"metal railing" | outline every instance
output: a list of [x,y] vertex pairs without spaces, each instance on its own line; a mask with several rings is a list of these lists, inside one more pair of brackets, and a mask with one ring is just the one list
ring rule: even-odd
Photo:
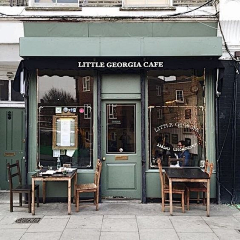
[[[79,6],[82,7],[86,6],[87,7],[121,7],[122,5],[122,0],[80,0],[79,2]],[[206,0],[173,0],[173,6],[199,6],[207,2]],[[0,6],[28,6],[28,1],[26,0],[0,0]],[[211,5],[211,4],[212,3],[208,4]]]

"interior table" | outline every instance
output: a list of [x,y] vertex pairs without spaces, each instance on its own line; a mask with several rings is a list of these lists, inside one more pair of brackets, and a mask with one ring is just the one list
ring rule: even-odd
[[172,187],[174,182],[185,182],[183,183],[190,182],[195,182],[206,183],[207,187],[207,215],[209,218],[210,214],[210,179],[209,175],[205,172],[203,172],[200,168],[182,167],[171,167],[169,168],[164,168],[165,170],[166,175],[169,180],[169,188],[170,208],[170,215],[174,214],[173,213],[173,204],[172,191]]
[[[71,215],[71,189],[72,179],[74,179],[74,199],[75,201],[76,194],[75,187],[77,183],[77,169],[76,169],[71,172],[69,172],[65,174],[61,173],[52,174],[46,175],[48,174],[44,174],[44,171],[41,171],[36,173],[32,175],[32,189],[34,190],[36,180],[37,181],[42,181],[43,193],[43,203],[45,203],[46,195],[46,182],[61,182],[65,181],[69,184],[67,185],[68,193],[68,214]],[[32,215],[35,215],[35,200],[34,202],[35,196],[35,191],[32,191]]]

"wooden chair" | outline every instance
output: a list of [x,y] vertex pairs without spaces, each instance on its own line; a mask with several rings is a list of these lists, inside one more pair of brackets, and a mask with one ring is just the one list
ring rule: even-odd
[[[10,212],[13,212],[13,207],[17,207],[18,206],[13,206],[13,193],[18,193],[19,195],[19,205],[21,208],[22,204],[22,195],[23,193],[27,194],[28,200],[28,212],[31,213],[31,201],[32,185],[22,185],[22,178],[20,170],[19,162],[17,159],[16,163],[13,164],[7,163],[8,177],[8,179],[10,187]],[[35,187],[36,193],[37,207],[39,207],[39,185],[36,185]],[[13,185],[14,179],[14,177],[18,177],[18,184],[15,188]]]
[[[190,199],[193,200],[197,200],[198,204],[201,201],[203,201],[203,205],[205,205],[206,201],[205,194],[207,192],[207,188],[205,184],[206,183],[188,183],[186,187],[187,187],[187,208],[189,211],[190,194],[190,192],[197,192],[197,199]],[[213,163],[209,163],[209,162],[207,159],[205,162],[205,167],[204,171],[209,174],[210,179],[212,174],[213,168]],[[201,191],[203,193],[203,197],[204,198],[200,199],[200,195]]]
[[99,193],[99,189],[100,177],[101,173],[102,165],[101,161],[98,159],[94,178],[94,182],[92,183],[82,184],[76,185],[75,190],[76,188],[76,210],[78,213],[79,209],[79,201],[80,193],[88,193],[93,192],[94,194],[94,205],[96,205],[96,211],[98,211]]
[[182,167],[184,163],[184,158],[180,158],[176,159],[178,158],[173,158],[169,157],[168,160],[168,166],[172,165],[176,165],[178,160],[180,165],[181,164]]
[[[162,164],[160,159],[157,160],[159,170],[161,186],[162,202],[162,210],[164,213],[165,209],[165,203],[167,200],[165,199],[165,195],[168,194],[169,194],[169,185],[167,184],[167,180],[165,174],[163,174],[162,169]],[[177,194],[181,195],[181,206],[183,214],[185,212],[184,207],[184,203],[185,185],[183,184],[174,184],[173,187],[172,192],[173,194]],[[178,201],[173,201],[176,202],[180,202]]]

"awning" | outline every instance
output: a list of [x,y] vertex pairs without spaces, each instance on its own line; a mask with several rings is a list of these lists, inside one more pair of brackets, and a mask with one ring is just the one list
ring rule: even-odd
[[[63,76],[69,74],[77,75],[78,72],[82,70],[114,71],[115,72],[119,71],[123,72],[127,71],[134,72],[138,72],[144,70],[184,70],[191,69],[200,70],[199,73],[204,69],[215,69],[224,68],[221,62],[217,57],[173,57],[160,57],[148,58],[150,57],[138,58],[134,57],[124,58],[119,57],[119,58],[88,58],[80,57],[76,58],[66,57],[32,57],[21,61],[18,67],[14,80],[13,87],[15,91],[20,91],[20,74],[24,69],[25,76],[30,71],[34,71],[39,70],[40,75],[56,75]],[[84,64],[85,63],[93,63],[91,64]],[[159,63],[155,66],[154,63]],[[123,67],[116,67],[118,66],[125,66]],[[72,74],[70,71],[74,71]]]

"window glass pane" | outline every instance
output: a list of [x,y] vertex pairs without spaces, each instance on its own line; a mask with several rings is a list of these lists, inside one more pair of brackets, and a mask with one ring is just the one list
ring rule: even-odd
[[8,86],[9,82],[5,80],[0,80],[0,100],[3,101],[8,101]]
[[23,95],[21,93],[14,91],[13,86],[12,88],[13,82],[12,80],[11,82],[11,101],[24,101]]
[[93,138],[93,133],[92,129],[93,123],[93,77],[90,75],[89,91],[85,92],[83,90],[83,77],[74,77],[66,76],[62,77],[56,76],[40,76],[38,82],[38,107],[39,111],[38,120],[38,126],[39,158],[40,164],[44,166],[56,166],[57,157],[60,156],[61,164],[70,164],[74,167],[83,168],[92,168]]
[[136,153],[136,146],[135,135],[136,137],[135,128],[135,117],[136,119],[135,107],[137,106],[133,105],[107,104],[107,136],[107,153]]
[[[156,160],[159,156],[162,159],[163,165],[168,166],[168,161],[169,157],[181,158],[185,156],[185,165],[191,166],[195,166],[199,165],[200,160],[205,158],[204,154],[205,154],[204,138],[205,134],[204,129],[204,118],[205,108],[203,94],[205,81],[203,72],[197,72],[193,70],[171,70],[167,71],[148,71],[148,110],[149,124],[149,150],[150,168],[154,168],[157,167]],[[162,89],[162,94],[159,94],[159,89]]]

